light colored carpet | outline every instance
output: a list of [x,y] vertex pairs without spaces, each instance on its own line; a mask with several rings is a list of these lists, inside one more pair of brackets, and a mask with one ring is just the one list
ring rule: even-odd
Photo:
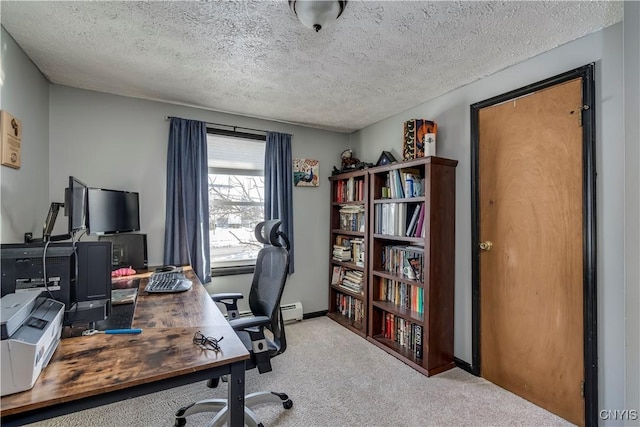
[[[259,405],[254,409],[265,426],[558,426],[569,426],[568,422],[493,384],[457,368],[432,377],[426,377],[380,349],[325,317],[290,324],[286,326],[288,347],[285,353],[272,360],[273,372],[260,375],[254,370],[246,372],[246,392],[269,390],[287,393],[294,403],[292,410],[284,410],[282,405]],[[174,412],[182,406],[201,399],[226,397],[226,384],[222,383],[218,389],[208,389],[203,382],[176,388],[35,423],[30,426],[46,427],[148,427],[173,426]],[[206,414],[198,414],[187,418],[187,426],[205,426],[209,418]]]

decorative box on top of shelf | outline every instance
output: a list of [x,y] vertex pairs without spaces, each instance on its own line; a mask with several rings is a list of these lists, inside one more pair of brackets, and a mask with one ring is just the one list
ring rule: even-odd
[[349,329],[364,337],[367,332],[367,295],[368,287],[367,283],[368,275],[367,267],[368,263],[367,251],[368,241],[367,237],[368,223],[368,189],[369,175],[367,170],[358,170],[330,176],[331,188],[331,203],[330,220],[331,224],[330,245],[332,251],[330,263],[329,306],[328,316]]
[[370,222],[372,230],[369,241],[369,259],[368,340],[426,375],[433,375],[453,367],[453,325],[455,241],[455,168],[458,161],[435,157],[427,157],[370,169]]

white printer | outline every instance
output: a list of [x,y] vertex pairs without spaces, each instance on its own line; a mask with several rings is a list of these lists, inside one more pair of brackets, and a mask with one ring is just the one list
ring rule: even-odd
[[1,298],[0,306],[1,324],[1,383],[0,391],[3,396],[27,390],[33,387],[41,372],[46,366],[57,348],[60,341],[64,311],[64,304],[46,297],[46,293],[34,291],[7,294]]

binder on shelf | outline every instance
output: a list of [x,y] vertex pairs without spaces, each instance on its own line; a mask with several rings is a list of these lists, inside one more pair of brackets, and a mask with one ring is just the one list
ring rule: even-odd
[[416,227],[415,234],[414,232],[414,237],[418,237],[423,236],[423,224],[424,220],[425,212],[426,209],[421,209]]
[[418,218],[420,214],[421,206],[421,204],[417,204],[415,207],[411,216],[411,219],[408,226],[406,230],[406,236],[414,236],[414,232],[416,228]]

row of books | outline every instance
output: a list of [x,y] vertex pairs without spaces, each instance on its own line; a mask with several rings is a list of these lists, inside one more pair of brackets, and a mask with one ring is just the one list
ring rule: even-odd
[[396,169],[388,172],[385,182],[385,186],[381,188],[381,198],[390,198],[394,199],[405,198],[420,197],[424,195],[424,178],[422,178],[418,169]]
[[382,332],[384,337],[393,341],[400,346],[405,348],[414,354],[418,358],[422,358],[423,352],[422,338],[423,336],[423,327],[400,317],[390,313],[386,313],[382,320]]
[[420,246],[415,246],[411,245],[407,246],[390,245],[382,247],[382,269],[396,276],[422,282],[424,278],[423,276],[424,260],[424,248]]
[[375,215],[374,228],[374,233],[405,237],[424,237],[424,221],[425,211],[423,203],[380,203],[375,205],[374,210]]
[[424,313],[424,293],[422,287],[411,285],[393,280],[387,279],[382,279],[379,288],[379,298],[383,301],[388,301],[400,307],[405,308],[418,313]]
[[365,242],[363,238],[355,237],[349,237],[338,235],[340,236],[336,236],[336,241],[333,247],[333,259],[344,262],[351,261],[358,266],[364,267],[365,253]]
[[340,313],[344,316],[357,323],[364,325],[365,319],[365,307],[363,301],[348,295],[342,294],[338,292],[336,295],[336,311]]
[[348,231],[356,231],[365,232],[365,210],[363,206],[345,205],[347,206],[342,206],[339,210],[340,222],[340,229]]
[[364,294],[364,273],[360,271],[350,269],[339,266],[334,266],[333,269],[331,283],[342,287],[354,293],[360,294]]
[[336,188],[335,201],[340,203],[344,202],[363,201],[365,196],[364,179],[355,179],[352,177],[346,180],[340,180],[336,182]]

